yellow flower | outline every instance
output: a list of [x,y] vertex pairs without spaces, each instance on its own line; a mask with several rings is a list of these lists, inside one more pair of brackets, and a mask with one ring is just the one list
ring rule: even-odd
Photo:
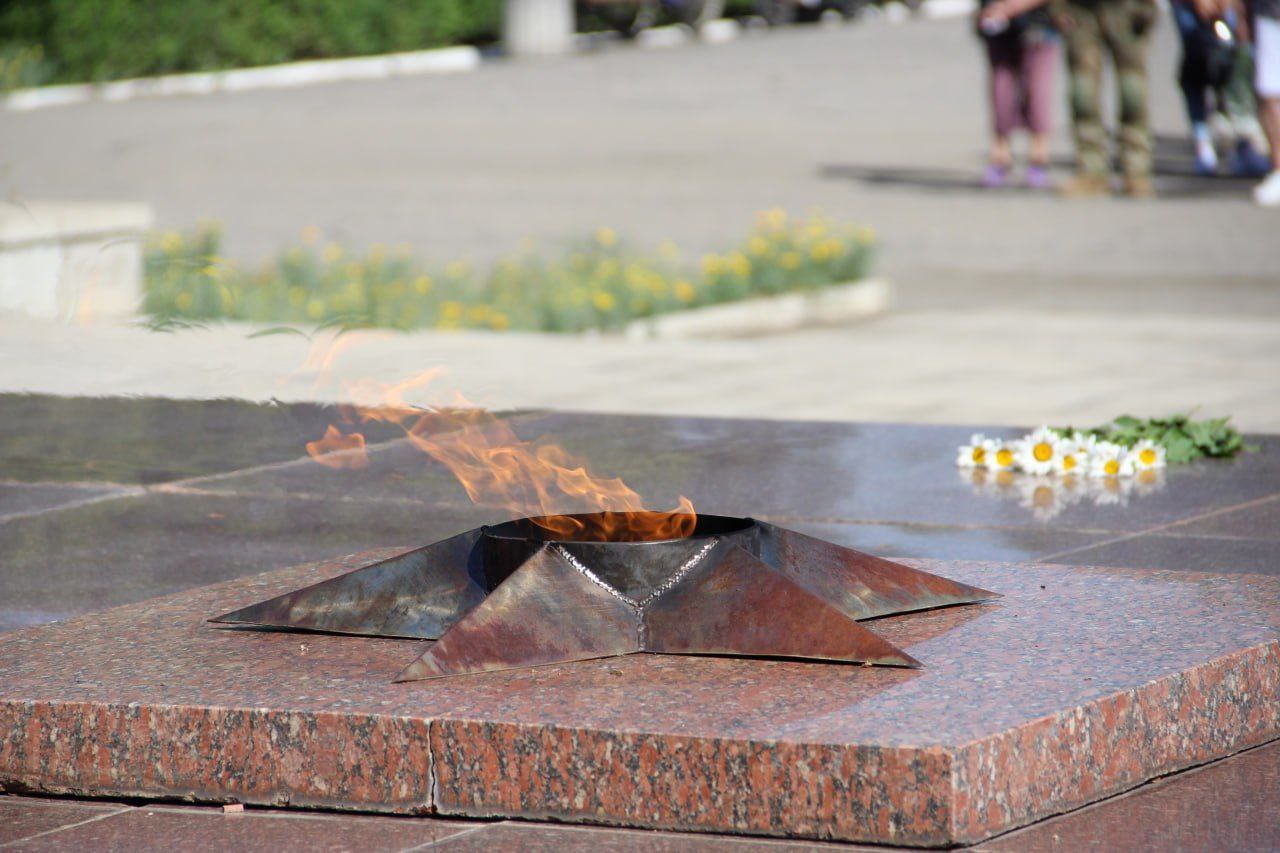
[[734,275],[741,277],[746,277],[750,274],[752,267],[751,263],[747,257],[739,252],[735,252],[729,259],[729,266]]
[[646,271],[637,264],[633,263],[628,265],[625,271],[625,278],[629,286],[634,289],[643,289],[646,285],[648,279]]
[[710,276],[716,276],[724,269],[724,260],[717,255],[713,254],[707,254],[702,259],[702,268],[705,275]]
[[769,210],[760,212],[757,218],[761,227],[777,230],[780,230],[786,226],[787,219],[787,215],[785,211],[779,208],[774,208]]
[[173,254],[179,251],[182,247],[182,236],[176,232],[171,231],[163,234],[159,240],[160,248],[165,252],[169,254]]
[[181,311],[185,311],[191,308],[193,301],[193,295],[189,292],[184,292],[177,295],[175,302],[176,307]]
[[494,313],[489,321],[489,325],[496,330],[506,330],[509,326],[509,319],[505,314],[499,313]]
[[809,222],[805,229],[808,237],[813,240],[818,240],[825,236],[828,232],[828,225],[825,219],[814,217]]
[[293,286],[288,289],[287,296],[289,302],[296,307],[302,307],[306,300],[306,292],[304,288],[300,286]]
[[770,251],[771,245],[767,239],[757,234],[751,237],[748,242],[748,250],[750,254],[758,256],[767,255]]
[[433,284],[432,280],[429,276],[424,274],[417,277],[414,281],[414,290],[420,295],[426,295],[431,291]]
[[617,244],[618,238],[616,231],[608,226],[602,226],[596,229],[595,236],[596,242],[601,246],[607,248],[612,247]]
[[693,301],[696,295],[696,291],[693,285],[687,280],[681,279],[676,281],[673,287],[675,295],[681,302],[687,303]]
[[795,270],[801,265],[802,259],[799,253],[793,250],[789,250],[782,255],[780,259],[781,266],[787,270]]
[[321,236],[321,232],[318,226],[311,225],[303,228],[300,235],[304,244],[310,245],[314,245],[319,242]]
[[614,296],[606,291],[597,291],[592,294],[592,303],[596,309],[602,312],[607,312],[612,310],[616,304],[616,300]]
[[314,319],[319,319],[324,315],[325,305],[322,299],[313,299],[308,302],[306,312],[309,318]]
[[471,307],[467,310],[467,318],[469,322],[476,323],[482,323],[488,318],[490,311],[489,305],[479,304]]
[[440,314],[443,319],[451,322],[455,322],[461,318],[463,313],[463,308],[462,304],[456,301],[446,301],[441,304],[440,310]]
[[330,264],[335,263],[343,257],[343,248],[335,243],[330,243],[325,246],[322,252],[322,258],[325,263]]

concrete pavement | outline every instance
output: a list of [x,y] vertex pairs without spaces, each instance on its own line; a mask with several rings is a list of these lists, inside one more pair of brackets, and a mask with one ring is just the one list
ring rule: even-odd
[[[1109,199],[1075,204],[1014,190],[990,195],[976,188],[986,119],[980,50],[965,20],[786,30],[713,47],[694,45],[662,52],[620,49],[544,62],[496,63],[466,77],[335,84],[306,90],[90,105],[0,116],[4,190],[8,197],[131,198],[153,202],[165,227],[184,227],[205,216],[225,221],[230,256],[261,258],[290,243],[307,224],[357,244],[409,242],[428,257],[491,256],[530,236],[550,242],[582,235],[605,222],[643,242],[672,238],[696,250],[738,239],[758,209],[779,206],[801,213],[814,208],[874,226],[884,238],[879,269],[898,283],[899,309],[872,323],[750,340],[641,344],[605,339],[399,334],[353,350],[339,372],[394,380],[426,367],[445,366],[464,394],[498,405],[789,417],[1028,423],[1102,420],[1124,411],[1154,415],[1199,404],[1255,430],[1280,427],[1280,215],[1248,204],[1244,182],[1193,178],[1173,73],[1176,39],[1164,19],[1151,62],[1162,199],[1148,204]],[[60,392],[304,397],[278,385],[307,352],[299,338],[247,339],[241,328],[159,335],[128,327],[43,327],[0,318],[0,388]],[[1065,158],[1071,149],[1061,128],[1054,149]]]

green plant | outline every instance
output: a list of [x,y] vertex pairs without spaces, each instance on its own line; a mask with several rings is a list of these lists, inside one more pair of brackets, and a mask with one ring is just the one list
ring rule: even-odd
[[[1162,445],[1166,449],[1168,462],[1177,463],[1189,462],[1202,457],[1230,457],[1247,448],[1239,431],[1229,423],[1229,417],[1193,421],[1188,413],[1159,418],[1142,419],[1127,415],[1119,416],[1109,423],[1087,430],[1080,430],[1085,434],[1129,448],[1145,438]],[[1072,432],[1071,428],[1056,429],[1059,434],[1068,435]]]
[[0,91],[4,91],[41,85],[49,79],[50,75],[49,63],[45,61],[43,48],[39,45],[6,44],[0,47]]
[[874,236],[870,229],[834,225],[820,216],[792,223],[781,210],[764,213],[744,243],[726,252],[706,254],[691,270],[678,246],[665,242],[654,256],[632,250],[610,228],[602,227],[592,237],[546,257],[531,244],[483,269],[463,259],[432,267],[415,259],[408,247],[375,246],[359,256],[336,244],[321,245],[316,229],[305,230],[303,245],[290,248],[274,261],[250,270],[220,256],[221,232],[209,223],[186,236],[173,232],[155,236],[147,246],[145,311],[157,328],[174,328],[174,321],[241,320],[270,323],[448,329],[473,328],[568,332],[617,327],[636,319],[682,309],[792,291],[814,289],[863,277],[869,267]]
[[157,74],[262,65],[296,60],[384,53],[493,39],[500,29],[502,0],[163,0],[12,0],[0,5],[0,42],[42,49],[54,82],[98,81]]

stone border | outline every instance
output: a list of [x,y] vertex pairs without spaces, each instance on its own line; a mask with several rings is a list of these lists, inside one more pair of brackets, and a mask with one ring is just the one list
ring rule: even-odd
[[662,339],[681,339],[705,337],[742,337],[782,332],[808,327],[839,325],[876,316],[887,311],[893,302],[893,288],[888,280],[877,278],[866,278],[852,283],[832,285],[818,290],[783,294],[777,296],[757,298],[654,316],[631,322],[619,331],[628,340]]
[[[338,59],[305,61],[222,71],[178,74],[128,79],[99,84],[75,84],[42,86],[14,90],[0,97],[0,106],[17,112],[95,102],[121,102],[150,97],[182,96],[298,87],[335,82],[384,79],[392,77],[475,71],[482,63],[482,53],[474,46],[462,45],[436,49]],[[720,18],[703,23],[697,30],[681,24],[646,29],[636,36],[639,49],[663,49],[695,42],[712,45],[738,40],[746,25],[736,19]],[[924,0],[919,11],[925,19],[943,19],[970,15],[976,7],[976,0]],[[572,53],[588,53],[615,34],[605,33],[575,33],[572,40]],[[883,16],[891,22],[902,22],[911,17],[902,2],[892,2],[884,14],[871,5],[876,17]]]
[[480,51],[471,45],[437,49],[341,59],[306,61],[260,67],[129,79],[100,84],[78,84],[38,87],[13,91],[3,99],[4,107],[14,111],[27,111],[48,107],[94,102],[121,102],[140,98],[238,92],[254,90],[291,88],[343,81],[386,79],[391,77],[470,72],[477,69],[482,61]]

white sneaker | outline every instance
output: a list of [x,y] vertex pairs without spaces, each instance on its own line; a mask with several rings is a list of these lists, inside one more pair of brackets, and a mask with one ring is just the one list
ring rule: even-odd
[[1254,200],[1258,205],[1268,207],[1280,207],[1280,170],[1274,170],[1259,184],[1253,190]]

